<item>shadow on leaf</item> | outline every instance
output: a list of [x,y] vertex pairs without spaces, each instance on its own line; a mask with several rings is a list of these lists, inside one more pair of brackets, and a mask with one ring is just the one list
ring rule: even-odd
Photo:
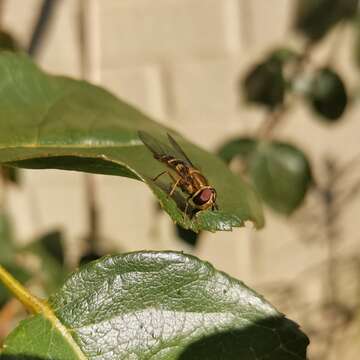
[[177,360],[195,360],[199,359],[214,360],[220,360],[224,359],[229,360],[253,360],[258,359],[279,360],[293,360],[306,359],[306,350],[309,340],[305,334],[299,330],[298,325],[287,319],[280,316],[275,318],[268,318],[264,320],[256,322],[255,324],[240,330],[227,331],[204,337],[195,342],[191,343],[180,355]]

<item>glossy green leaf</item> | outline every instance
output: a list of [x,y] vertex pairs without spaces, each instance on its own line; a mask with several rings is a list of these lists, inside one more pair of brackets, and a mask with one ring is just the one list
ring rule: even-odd
[[219,149],[218,153],[228,164],[236,158],[240,158],[244,162],[243,169],[247,172],[249,177],[262,197],[265,203],[277,211],[284,214],[290,214],[303,202],[308,188],[312,180],[310,165],[306,157],[301,150],[289,144],[278,142],[260,142],[253,138],[246,137],[242,137],[228,141]]
[[246,75],[244,79],[242,79],[241,86],[242,90],[247,101],[265,106],[271,109],[283,103],[286,89],[286,83],[283,75],[282,62],[275,58],[271,58],[263,62],[255,65]]
[[348,97],[345,85],[340,76],[330,68],[322,68],[316,72],[311,83],[311,87],[309,95],[309,100],[312,107],[315,112],[320,115],[322,119],[329,123],[338,121],[345,112],[348,101]]
[[[175,222],[186,228],[196,231],[205,230],[229,230],[233,227],[242,226],[246,220],[252,221],[260,228],[263,224],[263,215],[259,199],[253,190],[242,180],[231,173],[220,159],[190,143],[176,133],[153,121],[137,110],[116,98],[103,89],[84,82],[61,77],[50,76],[40,71],[27,57],[4,52],[0,57],[0,117],[0,162],[27,168],[48,168],[74,170],[131,177],[145,182],[157,197],[162,206]],[[219,211],[200,211],[191,218],[184,217],[185,195],[178,192],[170,199],[167,194],[171,185],[170,180],[163,179],[154,183],[151,179],[165,169],[165,165],[156,160],[138,137],[138,130],[146,131],[160,141],[167,142],[166,132],[170,132],[184,149],[195,165],[198,166],[218,192]]]
[[358,0],[297,0],[295,15],[295,28],[306,36],[311,41],[317,41],[324,37],[331,28],[342,20],[355,16],[358,5]]
[[265,202],[275,210],[281,213],[290,214],[301,204],[312,181],[311,170],[309,162],[303,152],[290,144],[275,142],[267,143],[259,143],[256,151],[251,159],[250,170],[251,177],[257,189]]
[[[194,257],[174,252],[139,252],[103,258],[83,267],[69,277],[63,287],[47,300],[57,318],[65,327],[86,359],[141,359],[145,360],[204,359],[251,360],[260,359],[277,360],[281,359],[292,360],[306,359],[307,338],[292,321],[288,320],[260,296],[239,281],[215,269],[209,264]],[[74,358],[68,343],[56,330],[55,322],[48,323],[39,315],[23,321],[5,342],[5,354],[26,353],[26,344],[33,356],[56,358],[60,360]],[[54,335],[55,342],[50,341]]]

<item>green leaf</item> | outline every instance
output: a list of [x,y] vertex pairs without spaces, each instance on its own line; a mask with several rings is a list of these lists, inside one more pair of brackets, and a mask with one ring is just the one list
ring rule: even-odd
[[[263,224],[263,216],[260,202],[256,194],[243,180],[231,173],[219,158],[190,143],[176,133],[153,121],[132,107],[116,98],[103,89],[84,82],[61,77],[50,76],[40,71],[27,57],[4,52],[0,57],[0,118],[0,162],[15,166],[29,168],[50,168],[83,171],[131,177],[145,182],[157,197],[162,206],[175,222],[194,231],[207,230],[230,230],[235,226],[242,226],[246,220],[252,221],[260,228]],[[178,192],[171,198],[167,196],[171,183],[166,179],[155,183],[151,179],[165,169],[165,165],[154,159],[150,152],[139,139],[138,130],[146,131],[160,141],[167,142],[166,131],[173,135],[191,159],[201,170],[218,193],[219,211],[200,211],[191,218],[184,217],[185,195]]]
[[246,99],[248,102],[262,105],[272,109],[282,104],[284,100],[286,87],[286,83],[283,75],[282,62],[275,57],[271,57],[263,62],[255,65],[246,75],[240,84]]
[[283,47],[281,48],[277,48],[272,51],[269,56],[269,59],[279,62],[281,65],[285,65],[294,61],[296,61],[300,59],[300,54],[292,49]]
[[235,157],[241,157],[244,161],[248,161],[250,156],[252,156],[256,148],[258,143],[256,139],[249,137],[243,137],[234,139],[228,141],[218,149],[218,154],[226,163],[230,163]]
[[275,210],[281,213],[290,214],[301,204],[312,181],[311,170],[309,162],[303,152],[292,145],[280,142],[259,143],[256,151],[253,156],[250,165],[250,174],[257,189],[266,203]]
[[[103,258],[85,266],[70,276],[61,289],[47,300],[56,317],[49,323],[44,319],[45,315],[39,315],[23,321],[5,342],[4,354],[28,353],[34,356],[60,359],[73,359],[76,347],[69,348],[73,339],[86,359],[149,359],[155,360],[194,359],[232,359],[253,360],[257,358],[294,360],[305,359],[308,340],[295,323],[287,319],[260,296],[240,282],[215,269],[209,264],[189,255],[173,252],[139,252]],[[57,332],[57,321],[68,331],[65,335]],[[66,338],[70,333],[72,337],[69,342]]]
[[219,149],[218,153],[228,164],[235,158],[239,157],[243,160],[244,164],[243,168],[248,171],[248,175],[263,198],[264,202],[276,211],[285,214],[291,214],[303,202],[308,188],[312,180],[310,164],[303,152],[292,145],[280,142],[260,142],[253,138],[245,137],[229,140]]
[[311,41],[315,42],[323,38],[331,28],[342,20],[349,18],[355,15],[357,10],[358,2],[357,0],[297,0],[295,15],[295,28],[306,36]]
[[322,68],[315,73],[312,81],[309,96],[310,103],[314,111],[319,114],[324,121],[331,123],[338,121],[344,113],[348,102],[348,98],[345,85],[340,76],[330,68]]
[[47,319],[40,315],[36,315],[27,320],[21,322],[19,326],[13,331],[7,339],[4,348],[5,350],[3,354],[0,354],[0,360],[45,360],[49,359],[64,360],[75,360],[79,359],[76,353],[71,347],[57,328]]
[[9,33],[4,31],[0,31],[0,51],[8,50],[12,51],[16,51],[18,50],[18,46],[15,40]]

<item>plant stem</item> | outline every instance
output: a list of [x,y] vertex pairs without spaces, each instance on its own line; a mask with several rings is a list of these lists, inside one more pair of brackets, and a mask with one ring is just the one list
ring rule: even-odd
[[[81,77],[86,80],[96,83],[100,81],[99,66],[100,53],[98,34],[99,34],[98,13],[97,3],[93,0],[78,0],[78,39]],[[96,198],[97,189],[94,176],[90,174],[84,174],[84,184],[86,196],[86,205],[88,216],[88,233],[86,239],[88,247],[88,253],[97,254],[97,245],[99,238],[99,213]]]
[[36,314],[41,312],[44,306],[43,302],[39,299],[33,295],[29,293],[29,291],[18,281],[0,264],[0,280],[9,291],[19,300],[30,313]]
[[6,197],[7,191],[7,181],[5,177],[5,175],[3,171],[3,169],[0,165],[0,211],[3,211],[6,207],[6,201],[7,195]]
[[96,188],[95,179],[93,175],[89,174],[85,174],[84,177],[86,197],[86,204],[88,215],[88,233],[86,237],[87,243],[89,247],[88,251],[92,253],[96,253],[96,246],[98,242],[99,238],[99,215],[98,208],[96,200]]
[[24,306],[28,311],[34,314],[40,314],[51,323],[52,327],[56,329],[66,340],[73,350],[78,359],[85,360],[87,359],[78,345],[73,338],[69,330],[62,324],[53,311],[49,305],[44,301],[42,301],[33,295],[25,288],[8,272],[0,264],[0,280],[9,290]]
[[23,309],[19,303],[15,298],[13,298],[7,302],[0,310],[0,349],[1,347],[1,343],[4,338],[5,340],[5,338],[10,331],[12,326],[13,321],[15,316],[20,313]]

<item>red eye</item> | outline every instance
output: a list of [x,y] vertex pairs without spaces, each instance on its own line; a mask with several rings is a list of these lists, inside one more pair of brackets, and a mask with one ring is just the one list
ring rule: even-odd
[[206,188],[200,192],[193,200],[196,205],[203,205],[209,201],[212,197],[213,196],[213,192],[211,189],[207,188]]

